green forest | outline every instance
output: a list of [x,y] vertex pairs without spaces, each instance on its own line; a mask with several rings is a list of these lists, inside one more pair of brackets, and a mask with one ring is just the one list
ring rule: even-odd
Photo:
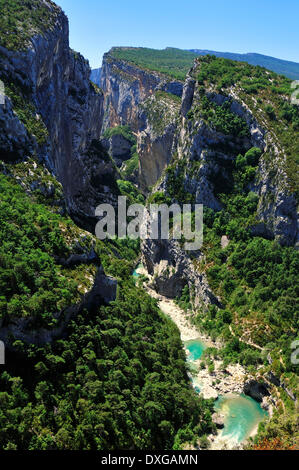
[[[0,109],[0,337],[5,345],[5,364],[0,364],[0,451],[90,450],[95,451],[136,450],[166,451],[207,449],[212,446],[224,425],[215,414],[219,380],[214,373],[218,366],[225,380],[233,378],[241,388],[235,393],[250,396],[270,411],[252,438],[232,445],[252,450],[299,449],[298,423],[298,364],[291,360],[292,345],[299,341],[299,257],[294,226],[299,193],[299,109],[290,99],[294,91],[290,79],[259,66],[175,48],[113,47],[106,56],[113,77],[105,77],[106,89],[91,84],[89,62],[69,48],[67,19],[60,8],[50,0],[0,0],[0,75],[5,85],[5,104]],[[96,224],[95,207],[100,201],[116,207],[118,195],[126,196],[128,204],[188,204],[194,223],[195,205],[204,200],[204,241],[200,250],[184,252],[182,239],[173,247],[169,241],[146,247],[140,239],[118,238],[97,239],[90,227]],[[197,372],[206,369],[214,397],[206,399],[197,385],[178,324],[162,311],[163,299],[171,307],[179,307],[184,323],[206,341]],[[146,86],[128,74],[117,73],[120,59],[157,75]],[[165,81],[178,80],[183,85],[188,72],[191,76],[184,88],[189,94],[181,97],[165,92]],[[127,159],[116,165],[111,148],[114,140]],[[145,188],[145,173],[159,174],[155,185]],[[228,368],[237,364],[244,372],[242,383]],[[168,280],[177,284],[179,293],[167,296]],[[32,77],[24,76],[24,60],[32,65]],[[254,387],[266,390],[266,404],[261,397]],[[143,274],[134,275],[142,262]],[[135,105],[130,119],[125,112]],[[253,381],[253,390],[244,390]]]
[[147,48],[121,48],[115,47],[109,52],[113,57],[133,63],[138,66],[145,69],[151,70],[168,75],[172,78],[179,80],[184,80],[187,73],[192,65],[197,54],[191,52],[173,48],[167,48],[163,50],[159,50]]
[[[0,257],[1,319],[3,327],[13,317],[30,318],[30,329],[54,328],[57,323],[54,313],[80,300],[80,288],[89,276],[94,274],[98,262],[65,269],[54,261],[66,257],[78,248],[77,237],[82,239],[81,250],[88,250],[93,245],[106,272],[118,279],[118,298],[108,306],[99,306],[89,311],[84,309],[68,324],[62,338],[43,346],[32,345],[20,340],[13,340],[12,347],[7,353],[7,366],[0,376],[0,447],[7,450],[78,449],[141,449],[178,448],[187,440],[198,439],[214,430],[211,418],[213,404],[200,399],[189,385],[186,373],[185,355],[177,328],[158,309],[155,301],[134,285],[131,274],[138,252],[138,242],[127,240],[116,240],[109,243],[101,242],[77,228],[71,220],[58,214],[56,206],[41,202],[43,198],[38,189],[26,195],[24,189],[10,176],[1,175],[0,231],[2,243]],[[12,169],[26,181],[27,164],[20,164]],[[53,180],[42,167],[35,170],[44,181]]]

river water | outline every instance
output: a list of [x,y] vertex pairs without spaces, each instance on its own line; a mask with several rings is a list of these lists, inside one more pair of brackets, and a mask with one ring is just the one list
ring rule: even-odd
[[[242,394],[227,394],[218,398],[215,403],[215,411],[220,412],[224,417],[224,428],[220,431],[219,436],[225,440],[238,444],[246,440],[254,431],[262,420],[267,416],[267,412],[261,408],[260,404],[252,398]],[[187,359],[191,364],[191,373],[193,368],[195,373],[195,366],[192,362],[200,359],[205,348],[204,343],[198,339],[185,342],[185,346],[188,352]],[[197,392],[200,393],[200,384],[196,383],[194,387]]]
[[[230,446],[234,444],[238,444],[246,440],[256,430],[259,423],[267,416],[267,412],[261,408],[260,404],[252,398],[242,394],[228,394],[223,396],[219,396],[215,403],[214,410],[224,415],[224,428],[218,433],[218,437],[228,442]],[[192,375],[196,375],[198,371],[198,363],[194,362],[201,358],[206,346],[201,339],[192,339],[184,342],[187,352],[187,359],[190,369]],[[143,269],[143,265],[139,264],[132,273],[133,278],[137,279],[140,275],[140,271]],[[193,381],[193,385],[198,394],[200,392],[200,384]]]

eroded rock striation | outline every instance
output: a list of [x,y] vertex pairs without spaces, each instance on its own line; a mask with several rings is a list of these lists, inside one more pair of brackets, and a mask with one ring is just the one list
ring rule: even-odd
[[129,124],[135,133],[143,127],[138,116],[139,110],[138,106],[156,91],[159,90],[179,96],[182,96],[183,83],[179,81],[171,79],[164,75],[157,72],[142,69],[135,65],[126,61],[113,57],[113,49],[104,55],[101,73],[101,87],[104,93],[104,128],[113,127],[117,125],[124,125]]
[[[22,159],[32,152],[36,153],[63,185],[67,206],[71,214],[76,216],[78,222],[86,226],[86,221],[93,217],[95,208],[105,197],[105,187],[96,176],[107,172],[112,176],[114,169],[107,162],[103,165],[103,158],[90,159],[88,152],[94,139],[99,139],[102,125],[103,93],[90,82],[90,68],[88,62],[82,55],[70,49],[68,20],[60,8],[49,2],[45,3],[52,13],[53,19],[51,28],[42,34],[36,34],[30,39],[28,48],[24,50],[9,50],[0,46],[0,79],[4,82],[7,97],[5,107],[0,107],[0,122],[4,128],[0,143],[0,157],[6,161]],[[21,113],[18,107],[18,100],[21,100]],[[12,82],[13,88],[9,89]]]
[[[141,248],[142,250],[142,260],[148,272],[153,278],[152,285],[157,292],[169,298],[180,297],[183,288],[188,285],[189,289],[193,296],[192,300],[195,306],[200,306],[205,309],[209,305],[214,304],[219,307],[221,304],[219,300],[213,293],[209,287],[205,273],[199,273],[195,270],[191,260],[187,254],[176,240],[152,240],[151,238],[143,240]],[[197,258],[201,258],[201,253],[197,252]]]

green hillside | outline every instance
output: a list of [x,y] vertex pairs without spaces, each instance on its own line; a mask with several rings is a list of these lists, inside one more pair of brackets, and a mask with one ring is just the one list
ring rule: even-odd
[[168,48],[161,50],[146,48],[115,47],[110,52],[112,56],[131,62],[143,68],[159,72],[164,73],[174,78],[181,80],[185,79],[186,74],[193,64],[194,59],[200,55],[212,55],[237,61],[246,62],[252,65],[257,65],[268,69],[272,71],[285,76],[294,80],[299,78],[299,64],[294,62],[287,61],[268,56],[253,53],[247,54],[239,54],[202,50],[198,49],[188,50],[184,50],[173,48]]
[[110,53],[113,57],[131,62],[140,67],[145,69],[152,70],[169,75],[171,77],[180,80],[184,80],[188,71],[192,65],[194,60],[197,56],[197,54],[191,52],[173,48],[168,48],[163,50],[159,50],[147,48],[134,48],[116,47],[111,50]]
[[214,55],[218,57],[229,59],[237,61],[246,62],[251,65],[264,67],[279,74],[285,75],[285,76],[294,80],[299,79],[299,63],[284,60],[273,57],[260,54],[253,53],[239,54],[227,52],[221,52],[206,50],[194,49],[190,51],[200,55]]

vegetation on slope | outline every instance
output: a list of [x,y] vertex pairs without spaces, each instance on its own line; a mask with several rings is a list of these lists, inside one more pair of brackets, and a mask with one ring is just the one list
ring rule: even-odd
[[278,59],[273,57],[260,54],[253,53],[241,54],[225,52],[210,51],[206,50],[194,49],[190,51],[196,53],[199,55],[213,55],[219,57],[236,61],[245,62],[249,64],[254,66],[258,66],[266,68],[278,74],[284,75],[289,78],[295,80],[299,78],[299,63]]
[[156,135],[163,135],[166,127],[174,122],[178,121],[179,113],[181,102],[181,98],[171,93],[167,93],[159,90],[157,91],[147,99],[141,103],[140,108],[144,113],[145,111],[147,121]]
[[[260,67],[255,67],[248,64],[220,58],[213,56],[206,56],[198,59],[195,73],[198,84],[203,90],[212,90],[219,93],[228,94],[233,91],[249,108],[261,126],[265,125],[272,143],[272,147],[276,146],[280,153],[281,165],[285,166],[289,181],[289,190],[298,192],[299,182],[298,176],[299,152],[299,141],[298,137],[299,123],[299,106],[290,103],[290,97],[293,92],[290,80]],[[273,151],[269,145],[268,154],[268,159],[273,159]],[[231,124],[227,119],[227,125]]]
[[[23,188],[11,177],[0,174],[0,189],[1,193],[0,210],[0,236],[1,240],[0,257],[0,286],[1,290],[0,305],[0,318],[8,324],[12,318],[21,317],[31,318],[32,328],[39,326],[52,327],[56,326],[58,321],[54,316],[70,305],[74,304],[82,298],[80,292],[91,288],[96,270],[96,265],[83,265],[75,272],[60,265],[54,259],[59,258],[67,259],[73,252],[88,251],[92,245],[92,237],[77,228],[70,218],[63,217],[50,207],[45,206],[42,202],[44,198],[43,194],[48,188],[54,197],[55,188],[52,184],[50,176],[44,183],[39,180],[38,176],[33,177],[31,182],[23,182],[24,186],[36,187],[33,198],[26,194]],[[25,171],[32,175],[34,170],[33,166],[23,163],[13,169],[14,173],[23,177]],[[42,177],[46,180],[46,173]]]
[[162,449],[180,448],[183,442],[195,440],[215,429],[211,421],[212,403],[199,400],[189,383],[185,366],[185,355],[177,328],[158,309],[155,301],[135,286],[131,274],[139,249],[139,242],[126,240],[97,241],[90,235],[77,228],[69,218],[61,215],[61,189],[52,176],[32,160],[15,165],[2,165],[1,169],[7,174],[0,175],[1,197],[1,225],[0,234],[2,245],[0,256],[1,317],[9,325],[10,316],[34,316],[33,328],[55,328],[54,312],[78,300],[79,284],[86,286],[86,278],[93,278],[92,265],[63,268],[56,263],[56,257],[66,257],[81,245],[84,251],[94,245],[106,272],[118,279],[118,298],[108,306],[97,306],[91,311],[84,311],[70,322],[62,338],[42,346],[36,346],[11,338],[13,349],[7,348],[5,369],[0,376],[0,448],[9,450],[128,449]]
[[54,27],[56,19],[61,10],[55,3],[49,0],[46,3],[39,0],[0,0],[1,21],[0,26],[0,40],[1,46],[11,50],[22,50],[27,48],[30,44],[30,39],[37,34],[43,34]]
[[[291,362],[292,344],[298,337],[299,288],[298,284],[299,254],[293,247],[282,247],[275,241],[253,236],[251,228],[257,223],[258,195],[251,191],[258,176],[258,166],[261,159],[275,161],[274,175],[283,167],[289,176],[288,190],[298,191],[298,107],[290,104],[290,81],[271,72],[242,63],[207,56],[199,59],[194,74],[197,84],[193,105],[187,116],[187,126],[196,133],[196,124],[205,123],[210,129],[231,137],[234,147],[230,146],[224,138],[223,144],[207,145],[207,158],[215,159],[216,174],[208,177],[214,188],[214,194],[222,205],[222,210],[216,211],[204,207],[204,258],[199,259],[191,253],[194,269],[207,275],[210,287],[221,300],[222,308],[211,306],[205,314],[200,307],[195,313],[194,322],[212,337],[224,340],[224,346],[221,350],[211,349],[206,350],[207,361],[212,371],[214,358],[222,359],[225,365],[236,362],[243,364],[258,381],[266,382],[270,372],[280,379],[282,385],[272,391],[277,404],[273,419],[262,426],[255,442],[256,447],[265,445],[289,448],[298,445],[298,407],[295,401],[299,397],[298,366]],[[180,203],[195,203],[195,196],[186,191],[186,180],[196,176],[204,160],[189,159],[186,154],[179,158],[175,155],[165,172],[166,194],[157,193],[149,198],[158,198],[159,202],[176,201]],[[269,143],[266,155],[257,147],[245,152],[242,146],[243,139],[248,133],[246,122],[231,112],[230,101],[232,94],[248,106],[261,125],[268,130]],[[184,291],[178,301],[183,308],[190,309],[194,293]],[[222,106],[215,98],[217,93],[229,98]],[[222,246],[221,239],[224,234],[228,237],[228,246]],[[229,157],[225,159],[218,157],[219,153]],[[277,147],[278,152],[273,151],[272,145]],[[274,184],[282,184],[278,178]]]
[[191,52],[173,48],[167,48],[163,50],[157,50],[148,48],[116,47],[111,49],[110,54],[114,58],[125,60],[147,70],[151,70],[165,74],[172,78],[179,80],[184,80],[187,73],[191,67],[197,54]]

